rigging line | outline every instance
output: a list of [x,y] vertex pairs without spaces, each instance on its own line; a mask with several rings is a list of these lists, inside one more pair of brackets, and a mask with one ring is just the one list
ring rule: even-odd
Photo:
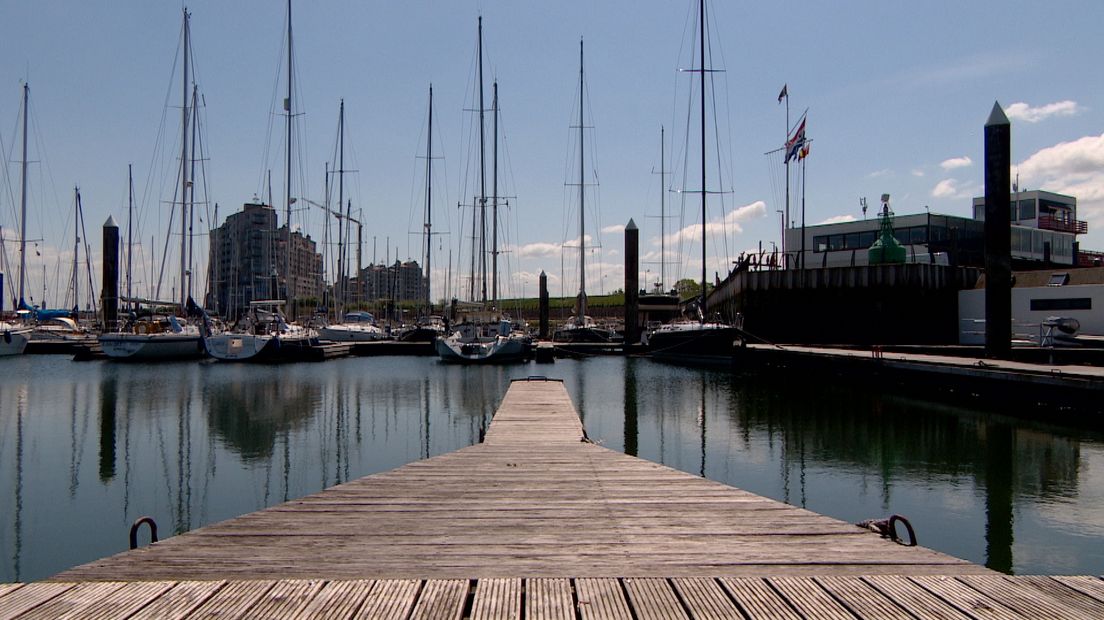
[[[728,245],[728,220],[725,208],[724,187],[724,155],[721,150],[720,131],[720,126],[717,111],[716,88],[716,71],[709,71],[710,101],[713,114],[715,152],[717,159],[717,172],[718,194],[721,207],[721,235],[726,265],[730,255]],[[707,38],[709,60],[712,64],[713,54],[712,38]]]

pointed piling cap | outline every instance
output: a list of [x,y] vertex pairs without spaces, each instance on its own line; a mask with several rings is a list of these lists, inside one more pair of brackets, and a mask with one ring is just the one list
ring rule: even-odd
[[109,217],[102,227],[106,228],[119,228],[113,217],[109,215]]
[[998,102],[995,102],[988,120],[986,124],[986,127],[990,126],[1009,125],[1010,123],[1006,115]]
[[632,218],[631,217],[628,223],[625,228],[626,231],[630,231],[630,230],[634,231],[639,229],[638,228]]

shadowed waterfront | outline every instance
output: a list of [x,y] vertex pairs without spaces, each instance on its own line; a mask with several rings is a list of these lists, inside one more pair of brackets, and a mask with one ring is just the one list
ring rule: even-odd
[[0,495],[10,507],[0,519],[0,581],[31,580],[125,549],[128,524],[143,513],[156,518],[167,536],[313,492],[331,485],[478,442],[511,377],[541,374],[563,378],[591,437],[607,446],[850,521],[898,512],[916,524],[921,544],[995,568],[1023,573],[1098,573],[1104,570],[1102,516],[1104,450],[1099,436],[1035,425],[990,414],[813,384],[779,383],[659,365],[644,359],[601,358],[536,365],[477,368],[447,366],[425,358],[368,358],[275,367],[180,364],[141,367],[97,363],[75,364],[63,358],[31,357],[6,361],[0,384]]

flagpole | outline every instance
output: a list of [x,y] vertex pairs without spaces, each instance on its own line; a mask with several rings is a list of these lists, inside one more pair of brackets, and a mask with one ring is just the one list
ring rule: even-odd
[[807,157],[800,158],[801,164],[802,193],[801,198],[801,242],[800,269],[804,272],[805,266],[805,198],[806,176],[806,161]]

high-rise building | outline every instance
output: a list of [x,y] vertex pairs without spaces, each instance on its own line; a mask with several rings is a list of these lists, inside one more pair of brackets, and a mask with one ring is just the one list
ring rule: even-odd
[[427,283],[420,266],[416,261],[401,262],[397,260],[392,265],[372,264],[363,269],[356,283],[360,288],[361,297],[367,301],[390,299],[401,301],[419,301],[424,300]]
[[[224,223],[210,232],[210,254],[209,259],[211,283],[205,306],[210,311],[226,317],[235,317],[241,314],[251,301],[266,299],[287,299],[287,279],[284,274],[287,233],[286,226],[277,230],[277,213],[270,205],[254,202],[244,204],[242,211],[229,215]],[[291,287],[296,299],[321,298],[323,288],[322,277],[322,258],[315,250],[316,244],[310,237],[294,231],[290,236],[292,251],[290,257]]]

